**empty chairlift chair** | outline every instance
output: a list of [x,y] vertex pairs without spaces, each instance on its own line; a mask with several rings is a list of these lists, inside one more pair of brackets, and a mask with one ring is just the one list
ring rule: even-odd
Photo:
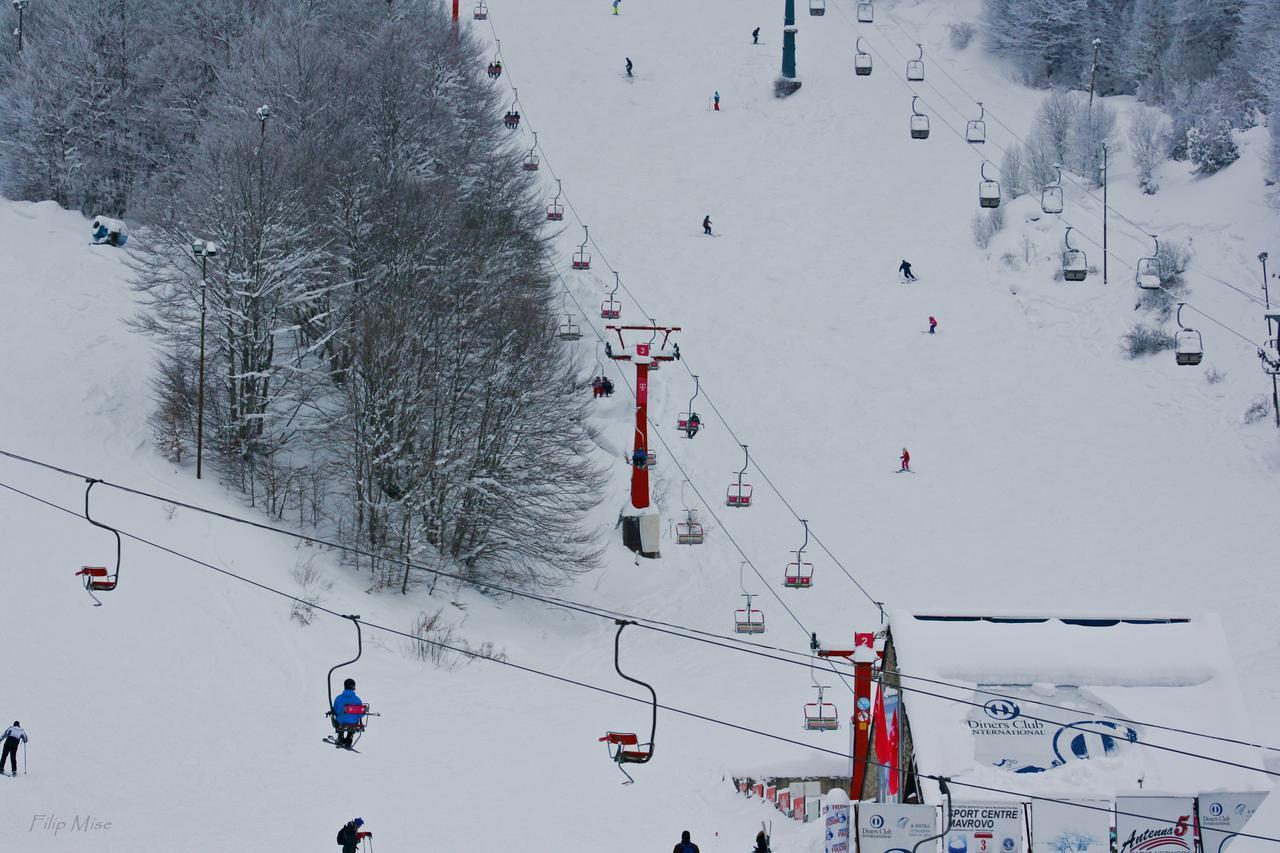
[[1061,183],[1061,166],[1055,163],[1054,167],[1057,174],[1053,183],[1047,185],[1042,188],[1041,204],[1042,210],[1045,214],[1055,215],[1062,213],[1064,208],[1064,198]]
[[744,452],[744,468],[737,472],[736,483],[732,483],[728,486],[726,498],[726,506],[732,508],[746,508],[752,505],[752,485],[743,481],[745,472],[749,466],[749,456],[748,445],[742,445]]
[[857,20],[861,23],[874,23],[874,10],[872,2],[860,2],[857,7]]
[[533,144],[529,152],[525,157],[522,164],[523,171],[538,171],[540,164],[540,160],[537,153],[537,133],[533,132],[534,139]]
[[584,241],[579,247],[578,251],[574,253],[571,264],[572,270],[589,270],[591,265],[591,255],[585,251],[586,246],[589,241],[589,227],[584,225]]
[[687,508],[685,521],[676,523],[676,544],[681,545],[697,545],[704,544],[705,538],[704,526],[697,519],[696,510]]
[[924,80],[923,48],[921,44],[917,42],[918,54],[918,58],[908,61],[906,71],[906,79],[910,82],[919,82]]
[[918,139],[923,140],[928,138],[930,133],[930,124],[929,117],[918,110],[917,105],[918,97],[913,95],[912,104],[912,115],[910,121],[910,135],[912,139]]
[[605,301],[601,303],[600,315],[602,319],[620,319],[620,302],[614,298],[619,288],[620,284],[619,274],[615,271],[615,286]]
[[1071,282],[1080,282],[1086,279],[1088,271],[1087,257],[1085,252],[1072,246],[1070,237],[1073,227],[1068,226],[1064,239],[1065,248],[1062,254],[1062,271],[1064,280]]
[[740,589],[742,589],[742,597],[746,598],[745,607],[735,610],[734,619],[734,627],[735,633],[749,635],[765,633],[765,620],[763,612],[752,607],[752,599],[756,596],[746,592],[743,580],[743,574],[746,562],[742,561],[740,565]]
[[796,561],[788,563],[784,572],[784,588],[807,589],[812,587],[814,567],[812,563],[803,559],[803,553],[807,545],[809,537],[807,525],[807,520],[801,519],[804,529],[804,541],[801,547],[795,552],[797,557]]
[[558,336],[561,340],[572,341],[580,340],[582,336],[581,327],[572,321],[572,315],[566,312],[566,321],[558,327]]
[[1001,200],[1001,191],[999,182],[990,178],[984,173],[988,164],[985,160],[981,165],[981,180],[979,190],[979,202],[981,208],[996,208],[1000,206]]
[[101,566],[84,566],[74,575],[82,578],[84,587],[97,606],[103,605],[94,593],[112,591],[117,588],[121,561],[121,537],[118,531],[111,527],[95,520],[90,514],[90,493],[93,487],[100,480],[88,479],[85,495],[85,519],[95,526],[112,532],[116,541],[116,559],[113,571]]
[[559,201],[562,195],[562,190],[561,181],[557,178],[557,192],[546,209],[546,215],[547,221],[562,221],[564,216],[564,205]]
[[1158,238],[1153,235],[1156,248],[1152,256],[1141,258],[1137,265],[1135,276],[1135,282],[1140,289],[1149,290],[1160,290],[1162,279],[1162,263],[1159,252]]
[[818,684],[815,679],[814,686],[818,693],[817,700],[804,706],[804,721],[803,726],[806,731],[834,731],[839,729],[839,720],[838,711],[834,703],[825,701],[824,693],[827,686]]
[[854,63],[855,74],[858,76],[868,76],[872,74],[873,64],[871,55],[862,48],[862,40],[860,36],[856,43],[856,51]]
[[966,141],[971,144],[984,144],[986,140],[985,109],[982,102],[978,102],[980,109],[980,115],[978,119],[968,121],[966,128]]
[[623,765],[648,763],[652,758],[656,739],[657,701],[656,692],[650,684],[627,675],[620,669],[620,637],[626,626],[634,623],[623,620],[615,620],[619,627],[615,640],[615,669],[622,678],[644,687],[651,693],[652,701],[651,731],[647,742],[641,741],[637,733],[608,731],[598,741],[606,743],[611,760],[618,764],[620,770],[628,780],[622,784],[630,784],[634,781]]
[[826,7],[826,0],[809,0],[809,14],[812,16],[820,16],[825,15]]
[[1185,303],[1179,303],[1177,313],[1177,322],[1180,328],[1174,335],[1176,365],[1185,366],[1195,366],[1201,363],[1203,356],[1203,341],[1200,331],[1185,326],[1181,320],[1181,312]]

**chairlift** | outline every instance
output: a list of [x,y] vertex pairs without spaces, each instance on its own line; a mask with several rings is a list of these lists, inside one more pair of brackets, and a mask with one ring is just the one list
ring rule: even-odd
[[572,341],[580,340],[582,336],[581,327],[572,321],[572,314],[567,312],[565,322],[559,325],[558,330],[558,336],[561,340]]
[[684,488],[689,482],[685,479],[681,484],[681,500],[686,516],[684,522],[676,523],[676,543],[682,545],[699,545],[704,543],[705,536],[704,527],[697,519],[697,511],[687,505],[684,495]]
[[765,619],[762,611],[751,607],[754,595],[746,592],[743,580],[743,569],[747,562],[743,561],[740,565],[740,589],[742,589],[742,597],[747,598],[745,607],[735,610],[734,619],[734,629],[736,634],[765,634]]
[[1062,213],[1064,206],[1064,200],[1063,189],[1061,185],[1061,165],[1055,163],[1056,176],[1053,183],[1047,185],[1042,188],[1041,206],[1044,213],[1054,215]]
[[546,216],[548,221],[562,221],[564,216],[564,206],[559,201],[562,195],[561,179],[557,179],[557,192],[552,201],[546,208]]
[[986,176],[985,171],[988,161],[983,161],[980,168],[981,176],[979,191],[979,202],[981,208],[998,208],[1001,202],[1001,192],[999,182]]
[[839,720],[838,711],[834,703],[824,701],[824,692],[829,687],[818,683],[814,671],[814,654],[811,653],[810,670],[812,686],[818,691],[817,702],[807,703],[804,707],[804,730],[809,731],[834,731],[839,729]]
[[693,402],[700,393],[700,382],[697,375],[693,375],[695,382],[695,390],[689,401],[688,410],[678,413],[676,428],[685,434],[686,438],[693,439],[701,427],[701,419],[697,412],[693,410]]
[[1258,354],[1261,360],[1264,372],[1270,375],[1280,375],[1280,339],[1270,339],[1264,343],[1262,347],[1258,350]]
[[1160,289],[1163,277],[1162,260],[1160,256],[1158,237],[1151,235],[1156,247],[1152,256],[1141,258],[1138,262],[1135,274],[1135,282],[1140,289],[1149,290],[1156,290]]
[[495,57],[489,64],[487,68],[487,74],[492,79],[496,79],[501,76],[503,69],[503,64],[501,60],[501,55],[500,40],[496,40],[497,50]]
[[[648,318],[652,330],[649,345],[651,352],[658,348],[656,344],[658,330],[656,318]],[[662,363],[659,359],[651,359],[648,367],[650,373],[655,372],[660,370]],[[675,346],[676,358],[678,358],[678,345]]]
[[985,109],[983,102],[977,102],[980,108],[980,115],[978,119],[968,121],[966,128],[966,141],[971,144],[984,144],[986,140]]
[[643,467],[649,470],[655,469],[658,461],[658,456],[657,452],[647,445],[647,437],[643,435],[638,427],[635,431],[637,438],[644,444],[633,450],[632,458],[632,464],[638,467]]
[[620,638],[626,626],[636,623],[624,620],[614,620],[619,627],[615,639],[615,669],[622,678],[646,688],[652,695],[652,718],[650,735],[647,742],[641,742],[637,733],[608,731],[598,741],[606,743],[610,758],[616,763],[627,780],[624,784],[632,784],[634,780],[622,765],[647,763],[652,759],[655,745],[657,710],[656,692],[652,686],[645,682],[627,675],[620,669]]
[[75,575],[83,578],[83,586],[95,603],[94,606],[102,606],[102,601],[93,593],[113,591],[117,587],[121,561],[121,536],[117,530],[94,519],[90,512],[90,493],[93,486],[102,481],[95,479],[86,479],[85,504],[84,516],[94,526],[110,531],[116,538],[116,559],[113,572],[102,566],[83,566]]
[[826,8],[826,4],[825,0],[809,0],[809,14],[812,16],[821,16],[825,15]]
[[923,48],[921,44],[917,43],[919,54],[917,58],[908,62],[906,70],[906,79],[910,82],[919,82],[924,80]]
[[862,39],[860,36],[855,44],[856,50],[854,64],[855,74],[858,76],[867,76],[871,75],[873,67],[872,57],[869,53],[862,49]]
[[573,255],[571,265],[573,270],[589,270],[591,263],[591,255],[585,251],[587,243],[589,242],[589,227],[584,224],[584,241]]
[[925,114],[920,112],[916,105],[919,96],[913,96],[912,103],[912,115],[910,121],[910,134],[912,139],[928,139],[930,132],[930,124],[929,117]]
[[860,2],[857,7],[857,21],[860,23],[874,23],[874,10],[872,2]]
[[[335,711],[334,705],[340,694],[335,694],[333,690],[332,677],[334,672],[343,667],[356,663],[362,656],[362,638],[359,615],[343,615],[342,618],[350,619],[357,630],[357,654],[353,659],[337,664],[330,669],[327,676],[327,691],[328,699],[326,715],[330,720],[335,734],[323,739],[339,748],[345,748],[340,741],[342,735],[353,734],[354,738],[347,748],[352,750],[361,738],[367,727],[367,718],[378,714],[371,712],[369,704],[345,704],[341,712]],[[358,717],[355,723],[343,723],[338,720],[339,714]]]
[[736,483],[731,483],[727,489],[726,506],[732,508],[743,508],[750,507],[752,502],[752,485],[744,482],[743,478],[749,465],[749,455],[748,446],[743,443],[744,457],[744,467],[737,474]]
[[533,133],[534,140],[530,151],[525,157],[522,164],[523,171],[538,171],[540,162],[537,152],[537,132]]
[[1088,270],[1087,257],[1084,251],[1072,247],[1070,240],[1070,235],[1073,230],[1073,226],[1068,226],[1064,239],[1065,249],[1062,254],[1062,268],[1064,280],[1072,282],[1080,282],[1086,279]]
[[621,303],[614,298],[620,286],[619,274],[615,271],[615,286],[608,296],[607,300],[601,303],[600,316],[603,319],[611,319],[615,320],[620,319]]
[[1197,330],[1185,326],[1181,320],[1181,311],[1186,303],[1179,302],[1176,319],[1180,329],[1175,334],[1175,356],[1177,365],[1195,366],[1201,363],[1203,356],[1203,342],[1201,333]]
[[513,89],[513,101],[512,105],[504,116],[503,122],[506,127],[513,130],[519,127],[520,120],[520,116],[518,108],[518,89]]
[[474,7],[473,14],[473,18],[476,20],[487,20],[488,16],[488,10],[487,6],[483,0],[482,0]]
[[813,569],[813,564],[804,560],[803,555],[804,550],[807,546],[809,539],[807,520],[801,519],[804,529],[805,538],[803,544],[796,551],[797,560],[788,564],[784,574],[784,588],[808,589],[812,587]]

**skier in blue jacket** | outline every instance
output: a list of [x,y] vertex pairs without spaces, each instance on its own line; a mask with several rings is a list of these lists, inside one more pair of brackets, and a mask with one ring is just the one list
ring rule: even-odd
[[355,693],[356,682],[349,678],[344,681],[344,691],[335,698],[332,709],[334,723],[337,730],[335,744],[339,747],[352,748],[355,729],[363,720],[363,714],[347,713],[347,705],[364,706],[363,700]]

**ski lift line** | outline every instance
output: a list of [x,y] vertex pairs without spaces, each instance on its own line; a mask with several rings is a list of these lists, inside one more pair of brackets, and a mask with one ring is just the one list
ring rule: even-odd
[[[302,599],[231,571],[208,563],[185,553],[167,547],[125,530],[119,530],[121,535],[169,554],[213,570],[231,578],[302,604]],[[731,645],[722,638],[713,639],[698,637],[653,627],[641,620],[635,624],[653,631],[722,647],[737,651],[743,651],[780,662],[801,666],[812,667],[811,661],[790,660],[770,655],[760,651],[747,649],[741,646],[756,646],[757,644],[740,641],[738,646]],[[1127,720],[1115,717],[1117,721],[1151,726],[1184,734],[1209,738],[1251,747],[1276,751],[1276,748],[1227,738],[1218,737],[1192,731]],[[358,618],[353,620],[373,629],[385,631],[413,640],[423,642],[473,657],[483,657],[475,653],[453,648],[443,643],[423,639]],[[1193,757],[1274,775],[1280,774],[1212,757],[1136,740],[1132,742],[1154,748],[1167,750]],[[78,519],[82,517],[79,513],[0,481],[0,487],[56,510],[63,512]],[[980,692],[1003,697],[1018,699],[1016,694],[1002,693],[964,685],[955,685],[918,676],[912,676],[900,671],[884,671],[894,673],[900,677],[926,681],[966,691]],[[982,707],[979,703],[916,688],[904,687],[900,685],[900,689],[950,701]],[[1056,721],[1024,715],[1029,719],[1081,730],[1087,733],[1097,733],[1083,728],[1076,724],[1067,724]],[[343,614],[320,605],[312,605],[315,609],[343,619],[353,619],[349,614]],[[848,685],[847,678],[832,666],[832,671]],[[1062,706],[1055,706],[1042,702],[1038,703],[1047,707],[1058,707],[1064,710],[1075,710]],[[1036,704],[1037,700],[1028,697],[1024,700],[1031,704]],[[800,654],[787,650],[779,650],[794,654]],[[604,690],[612,695],[623,695]],[[558,676],[550,675],[554,678],[563,678]],[[609,618],[617,618],[611,614]],[[681,629],[691,631],[696,629]],[[516,666],[521,669],[529,668]],[[590,614],[600,616],[604,614]],[[113,485],[105,482],[104,485]],[[834,662],[828,659],[829,664]],[[646,701],[640,699],[634,701]]]

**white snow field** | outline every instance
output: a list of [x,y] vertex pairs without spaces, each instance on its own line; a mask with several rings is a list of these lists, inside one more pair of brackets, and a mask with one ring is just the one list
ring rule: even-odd
[[[503,85],[518,85],[524,138],[539,130],[549,200],[557,173],[573,207],[556,242],[565,276],[590,319],[613,283],[604,256],[623,276],[623,321],[675,323],[685,362],[667,365],[652,380],[652,413],[665,442],[655,487],[668,519],[680,510],[680,464],[709,503],[705,546],[663,545],[663,560],[635,562],[612,529],[630,474],[620,459],[598,523],[612,542],[607,567],[560,592],[567,598],[729,636],[739,597],[739,546],[764,578],[746,577],[770,624],[761,642],[803,652],[811,630],[832,647],[880,624],[877,609],[813,542],[814,589],[782,590],[782,572],[803,534],[784,498],[877,601],[913,609],[1220,614],[1257,738],[1275,742],[1280,676],[1272,564],[1280,545],[1273,509],[1280,463],[1273,424],[1241,424],[1250,400],[1271,390],[1250,344],[1192,313],[1207,348],[1201,367],[1175,367],[1172,354],[1128,362],[1117,339],[1137,319],[1132,271],[1113,258],[1110,285],[1053,281],[1063,225],[1041,217],[1032,198],[1008,205],[1006,231],[984,252],[971,242],[980,157],[947,128],[977,109],[939,67],[988,105],[988,158],[1011,139],[992,114],[1023,135],[1043,93],[1020,89],[974,45],[959,53],[948,47],[945,24],[978,17],[978,0],[878,3],[875,26],[855,26],[852,0],[830,0],[827,16],[799,20],[801,91],[782,102],[772,96],[782,33],[778,0],[624,0],[616,18],[605,0],[491,0],[489,21],[462,25],[502,39]],[[648,706],[483,661],[448,672],[412,659],[399,638],[366,630],[364,659],[347,670],[378,716],[354,756],[322,744],[325,671],[354,653],[351,625],[320,613],[308,628],[289,620],[289,601],[126,538],[119,587],[96,609],[72,574],[83,564],[110,565],[113,538],[85,521],[1,489],[0,723],[20,719],[31,735],[28,774],[0,781],[0,850],[25,851],[330,850],[341,823],[361,815],[379,850],[664,851],[687,827],[704,852],[742,853],[762,819],[775,819],[775,850],[821,850],[821,832],[731,793],[727,774],[776,768],[842,771],[841,758],[669,712],[659,715],[655,756],[626,788],[596,739],[607,729],[647,731]],[[138,310],[127,283],[129,250],[88,246],[88,220],[51,204],[0,202],[0,401],[0,448],[245,517],[257,517],[232,493],[160,458],[148,428],[151,346],[122,323]],[[299,591],[289,571],[313,553],[335,583],[323,605],[405,631],[419,610],[442,607],[469,643],[492,642],[514,662],[638,697],[613,670],[613,622],[442,585],[435,597],[368,594],[369,576],[295,541],[98,487],[93,512],[124,530],[286,592]],[[1188,302],[1258,342],[1262,309],[1205,273],[1258,293],[1257,251],[1280,257],[1276,212],[1266,206],[1260,166],[1265,134],[1241,135],[1242,158],[1216,177],[1196,180],[1169,162],[1157,197],[1140,196],[1123,151],[1112,168],[1111,205],[1163,238],[1195,241]],[[669,705],[840,752],[848,735],[801,732],[801,706],[812,697],[809,671],[637,628],[623,633],[623,666]],[[79,513],[83,482],[0,458],[0,482]],[[922,41],[928,78],[915,88],[935,122],[930,140],[909,140],[905,55]],[[602,442],[619,454],[630,445],[632,408],[625,383],[598,408]],[[755,506],[726,510],[722,494],[743,456],[711,401],[780,491],[752,464]],[[1101,242],[1100,206],[1068,184],[1066,221]],[[672,428],[693,389],[688,369],[702,377],[704,431],[688,442]],[[1149,244],[1116,217],[1109,246],[1132,265]],[[580,233],[576,212],[598,243],[591,272],[567,272]],[[851,60],[858,33],[876,56],[873,76],[855,79]],[[1036,246],[1031,265],[1017,272],[1000,261],[1027,234]],[[1184,758],[1177,783],[1195,789],[1198,761]],[[894,270],[907,257],[922,281],[899,285]],[[917,473],[894,474],[906,445]],[[704,238],[698,223],[709,213],[720,238]],[[833,690],[845,718],[850,696]],[[1102,251],[1082,240],[1095,267]]]

